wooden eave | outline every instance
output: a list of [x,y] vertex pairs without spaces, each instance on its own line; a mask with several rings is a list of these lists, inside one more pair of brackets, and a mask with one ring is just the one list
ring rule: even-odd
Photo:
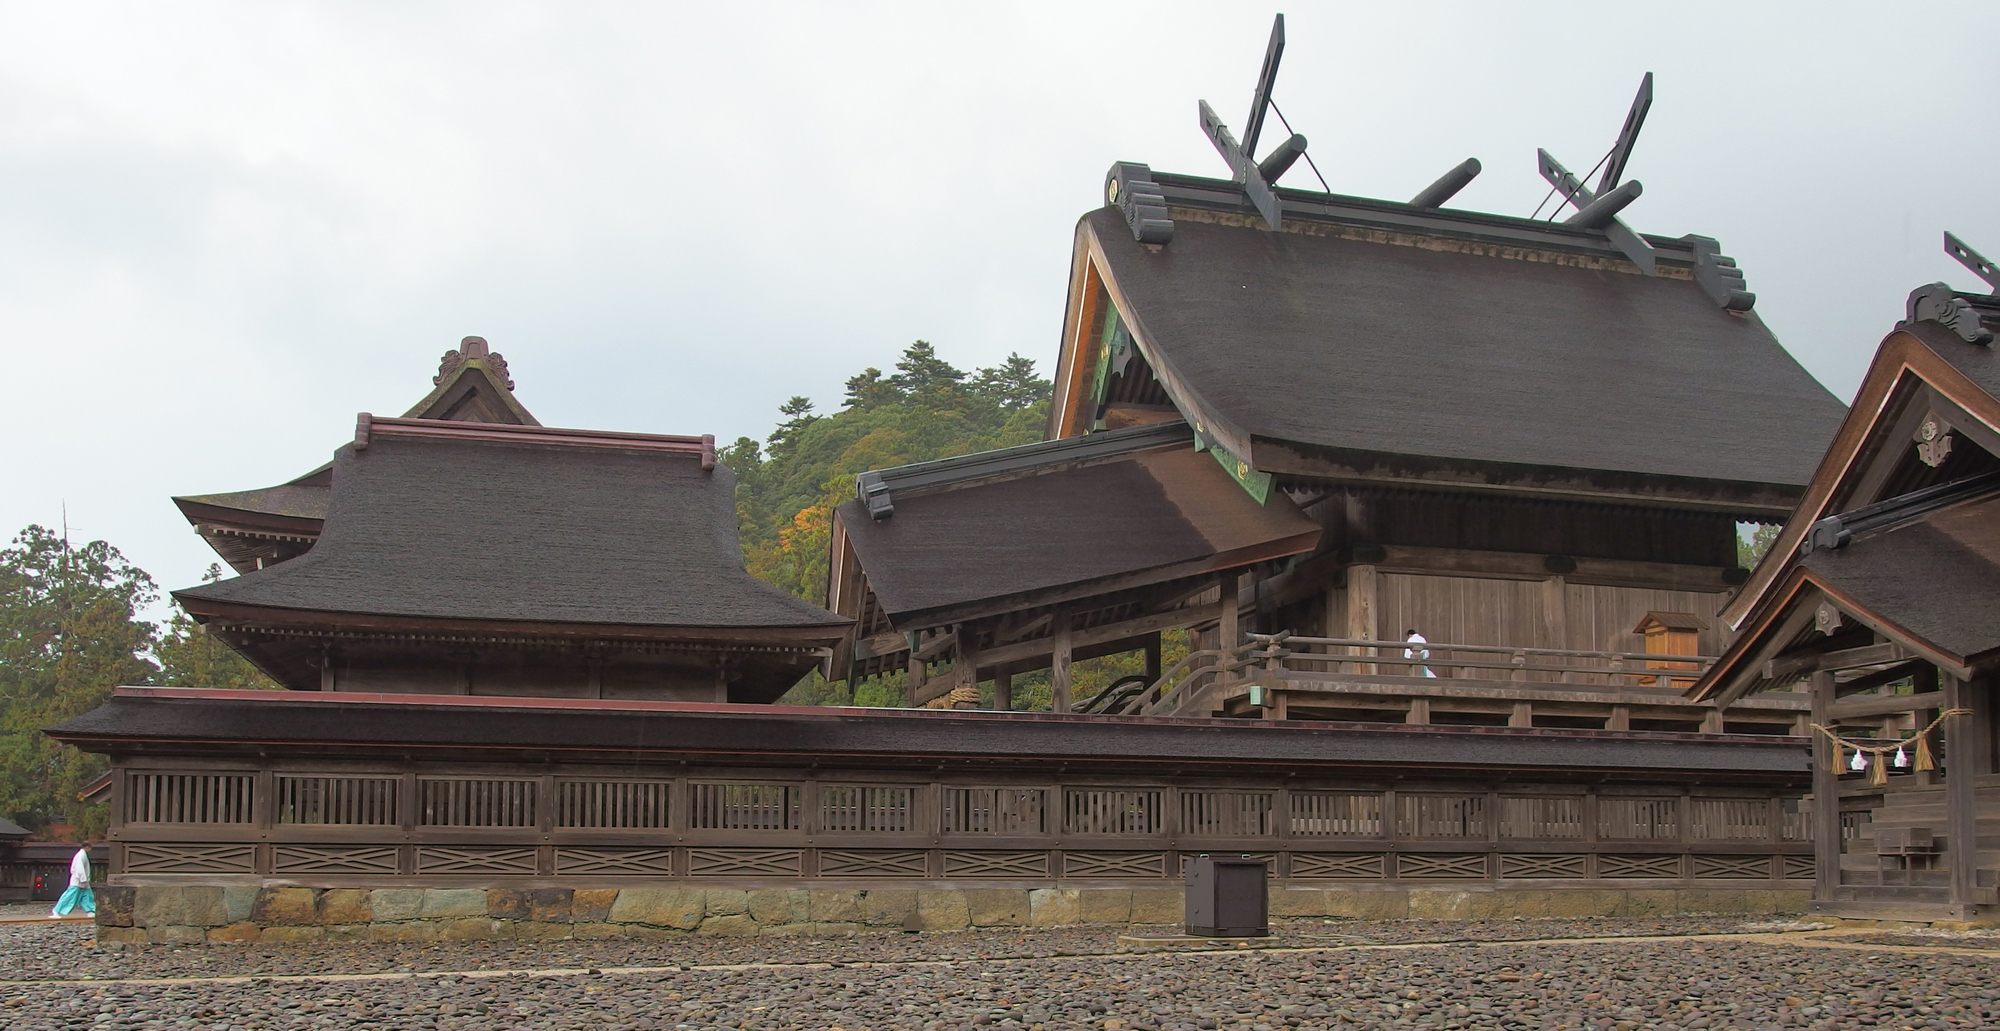
[[809,648],[829,647],[848,633],[848,623],[801,627],[689,627],[562,623],[466,619],[280,609],[219,602],[175,594],[176,601],[201,624],[219,620],[234,629],[254,631],[263,627],[279,632],[370,633],[393,634],[427,633],[472,636],[496,636],[698,643],[725,648],[734,645],[791,645]]
[[1924,337],[1935,335],[1940,344],[1970,347],[1936,324],[1918,323],[1899,327],[1884,338],[1849,411],[1798,502],[1771,547],[1736,596],[1720,612],[1718,618],[1732,628],[1739,627],[1785,577],[1811,524],[1831,514],[1845,487],[1864,472],[1871,444],[1909,377],[1916,379],[1981,423],[1987,434],[2000,433],[2000,403],[1933,348]]
[[1153,343],[1142,312],[1135,309],[1109,272],[1102,242],[1087,217],[1078,221],[1072,260],[1071,281],[1048,428],[1051,439],[1078,435],[1090,431],[1085,390],[1092,378],[1098,354],[1092,328],[1098,323],[1098,290],[1108,294],[1153,375],[1187,423],[1263,472],[1284,478],[1330,484],[1362,484],[1441,488],[1616,502],[1732,514],[1746,520],[1777,519],[1796,508],[1804,489],[1780,485],[1626,472],[1478,462],[1332,448],[1253,435],[1217,413]]
[[190,497],[173,497],[174,503],[191,525],[227,527],[250,533],[260,533],[291,537],[317,537],[323,530],[325,520],[220,506],[203,502]]

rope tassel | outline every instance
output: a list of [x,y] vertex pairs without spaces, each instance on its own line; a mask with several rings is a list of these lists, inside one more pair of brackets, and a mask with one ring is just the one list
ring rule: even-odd
[[1885,786],[1888,781],[1888,764],[1883,759],[1882,755],[1879,751],[1874,754],[1874,761],[1871,765],[1869,784],[1873,786]]
[[[1887,764],[1883,757],[1892,750],[1898,753],[1897,767],[1901,768],[1905,763],[1901,753],[1905,747],[1915,745],[1914,769],[1919,772],[1936,770],[1935,758],[1928,742],[1929,734],[1950,718],[1972,714],[1970,709],[1959,708],[1942,711],[1929,725],[1899,741],[1888,742],[1872,739],[1865,744],[1843,738],[1832,728],[1815,723],[1809,725],[1810,729],[1827,737],[1833,746],[1829,753],[1829,768],[1836,774],[1844,773],[1843,768],[1856,772],[1868,771],[1872,768],[1866,754],[1872,752],[1875,758],[1869,780],[1871,785],[1884,785],[1887,781]],[[1853,751],[1852,759],[1843,763],[1846,751]]]
[[1935,762],[1928,744],[1928,734],[1918,735],[1915,745],[1915,770],[1921,772],[1935,770]]

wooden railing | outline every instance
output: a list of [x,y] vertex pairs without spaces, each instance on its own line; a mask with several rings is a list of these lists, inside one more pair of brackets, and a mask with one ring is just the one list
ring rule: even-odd
[[1641,684],[1666,688],[1685,687],[1709,668],[1717,657],[1507,646],[1310,637],[1284,634],[1249,634],[1249,657],[1263,661],[1265,669],[1276,672],[1373,673],[1381,666],[1394,670],[1389,675],[1450,677],[1502,673],[1485,679],[1583,684]]
[[[566,764],[493,765],[272,759],[260,763],[163,759],[119,768],[114,786],[113,870],[123,883],[176,882],[195,874],[235,882],[268,878],[318,885],[628,883],[633,879],[996,881],[1172,881],[1187,855],[1221,850],[1270,858],[1279,879],[1334,881],[1732,882],[1773,885],[1810,877],[1809,829],[1797,795],[1750,788],[1545,783],[1339,779],[1294,776],[1077,778],[1062,775],[1060,763],[1019,765],[1010,774],[767,770],[716,767],[658,771]],[[227,778],[229,804],[213,805],[218,778]]]

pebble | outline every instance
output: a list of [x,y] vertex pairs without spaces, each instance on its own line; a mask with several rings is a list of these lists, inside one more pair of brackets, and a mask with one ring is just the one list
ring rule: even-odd
[[[973,1027],[1014,1031],[1317,1031],[1321,1029],[1481,1029],[1968,1028],[2000,1025],[2000,990],[1988,957],[1831,949],[1726,941],[1546,941],[1580,934],[1659,935],[1670,921],[1342,922],[1342,940],[1438,942],[1438,948],[1320,952],[1264,948],[1197,953],[1120,951],[1117,929],[1101,927],[735,941],[694,937],[656,941],[168,947],[110,950],[91,947],[87,928],[43,925],[0,927],[0,1022],[9,1031],[51,1031],[55,1028],[320,1031],[375,1029],[567,1031],[953,1031]],[[1282,925],[1281,944],[1311,945],[1315,921]],[[312,974],[410,971],[414,976],[332,981]],[[252,979],[139,983],[128,978],[244,976]],[[741,969],[682,969],[731,961],[775,964]],[[522,970],[574,967],[574,974],[532,975]],[[259,975],[304,974],[307,981],[279,980]],[[638,964],[671,969],[623,972]],[[1719,918],[1708,929],[1734,929]]]

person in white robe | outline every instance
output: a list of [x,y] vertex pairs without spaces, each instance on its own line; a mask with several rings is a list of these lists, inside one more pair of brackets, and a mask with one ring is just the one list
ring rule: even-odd
[[[1411,647],[1405,649],[1404,658],[1409,659],[1427,660],[1431,657],[1429,650],[1424,648]],[[1427,639],[1413,628],[1407,631],[1406,643],[1413,645],[1427,644]],[[1436,678],[1434,671],[1426,665],[1421,667],[1423,677]]]
[[88,914],[95,914],[94,892],[91,887],[91,862],[87,843],[75,853],[70,865],[69,885],[52,910],[52,918],[64,917],[80,906]]

